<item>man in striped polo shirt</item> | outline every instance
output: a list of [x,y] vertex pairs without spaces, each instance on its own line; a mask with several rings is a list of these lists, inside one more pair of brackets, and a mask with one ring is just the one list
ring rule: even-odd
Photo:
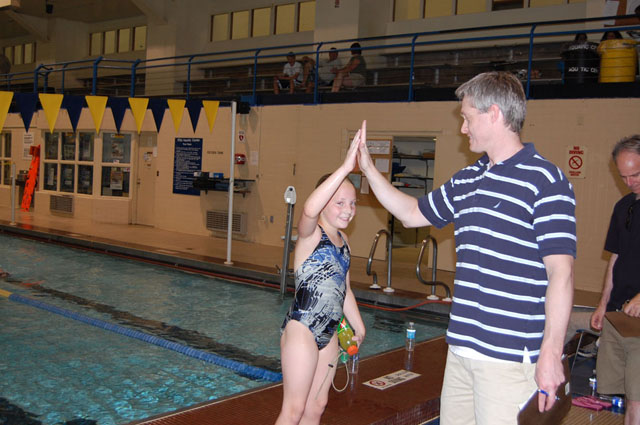
[[520,81],[508,72],[490,72],[478,75],[458,88],[456,94],[461,101],[462,133],[468,137],[471,152],[484,154],[478,161],[456,173],[450,180],[426,196],[416,199],[394,188],[376,169],[363,141],[359,151],[359,164],[378,200],[407,227],[419,227],[432,224],[439,228],[454,222],[457,259],[454,295],[446,338],[449,348],[441,400],[441,424],[516,424],[520,408],[537,389],[539,411],[550,409],[554,403],[558,388],[565,378],[561,361],[565,334],[572,306],[573,288],[573,262],[576,252],[575,199],[571,185],[560,169],[539,155],[532,144],[522,144],[520,134],[526,113],[526,98]]

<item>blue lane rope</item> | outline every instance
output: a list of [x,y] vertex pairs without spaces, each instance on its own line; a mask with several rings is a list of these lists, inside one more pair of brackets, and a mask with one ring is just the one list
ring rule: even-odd
[[282,379],[282,374],[229,359],[210,353],[180,344],[119,325],[87,316],[14,293],[10,293],[8,299],[25,304],[60,315],[100,328],[149,343],[164,348],[210,363],[232,370],[241,375],[256,379],[260,379],[272,382],[280,382]]

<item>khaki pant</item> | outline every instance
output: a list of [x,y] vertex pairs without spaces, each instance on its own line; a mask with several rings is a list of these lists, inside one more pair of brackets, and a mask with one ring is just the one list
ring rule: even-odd
[[623,338],[609,321],[604,319],[597,359],[597,391],[603,394],[625,394],[628,400],[640,401],[640,337],[633,337]]
[[520,409],[537,389],[534,377],[536,365],[516,362],[499,362],[476,360],[458,356],[449,350],[447,358],[441,401],[441,414],[440,421],[441,425],[517,425],[517,415]]

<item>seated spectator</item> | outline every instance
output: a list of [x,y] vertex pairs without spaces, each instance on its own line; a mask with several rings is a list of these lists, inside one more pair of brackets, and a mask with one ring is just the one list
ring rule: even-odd
[[[332,86],[339,69],[343,66],[342,62],[338,57],[338,50],[333,46],[328,53],[328,57],[324,59],[321,59],[318,67],[318,85],[321,87],[325,87]],[[303,58],[304,68],[304,75],[303,80],[306,82],[307,92],[312,92],[315,82],[315,60],[306,56]]]
[[366,61],[361,55],[362,50],[360,44],[356,42],[350,46],[352,56],[346,66],[337,70],[338,71],[332,87],[332,92],[338,92],[342,87],[355,88],[364,85],[366,78]]
[[292,51],[287,54],[287,62],[284,66],[283,71],[281,74],[274,76],[274,80],[273,85],[274,89],[274,93],[279,94],[281,89],[288,89],[290,93],[294,93],[295,88],[302,85],[303,81],[303,69],[301,63],[296,61],[295,55]]
[[637,63],[636,41],[631,39],[624,39],[619,31],[606,31],[603,35],[601,41],[598,46],[597,51],[601,58],[600,67],[599,82],[633,82],[635,79]]

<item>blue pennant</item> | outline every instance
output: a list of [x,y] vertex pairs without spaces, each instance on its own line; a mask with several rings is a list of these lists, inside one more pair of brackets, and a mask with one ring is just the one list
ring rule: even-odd
[[35,113],[38,101],[38,93],[14,93],[14,97],[20,114],[22,118],[25,127],[25,131],[28,132],[33,115]]
[[109,97],[107,104],[111,109],[118,134],[119,135],[121,126],[128,103],[128,98]]
[[65,95],[62,102],[61,106],[67,110],[72,127],[74,132],[76,132],[79,120],[83,107],[85,104],[85,100],[84,96],[69,95]]
[[186,107],[189,113],[191,119],[192,127],[195,134],[201,110],[203,104],[201,99],[190,99],[186,101]]
[[157,131],[159,134],[160,129],[163,119],[165,111],[168,107],[167,100],[163,98],[151,98],[148,107],[152,112]]

